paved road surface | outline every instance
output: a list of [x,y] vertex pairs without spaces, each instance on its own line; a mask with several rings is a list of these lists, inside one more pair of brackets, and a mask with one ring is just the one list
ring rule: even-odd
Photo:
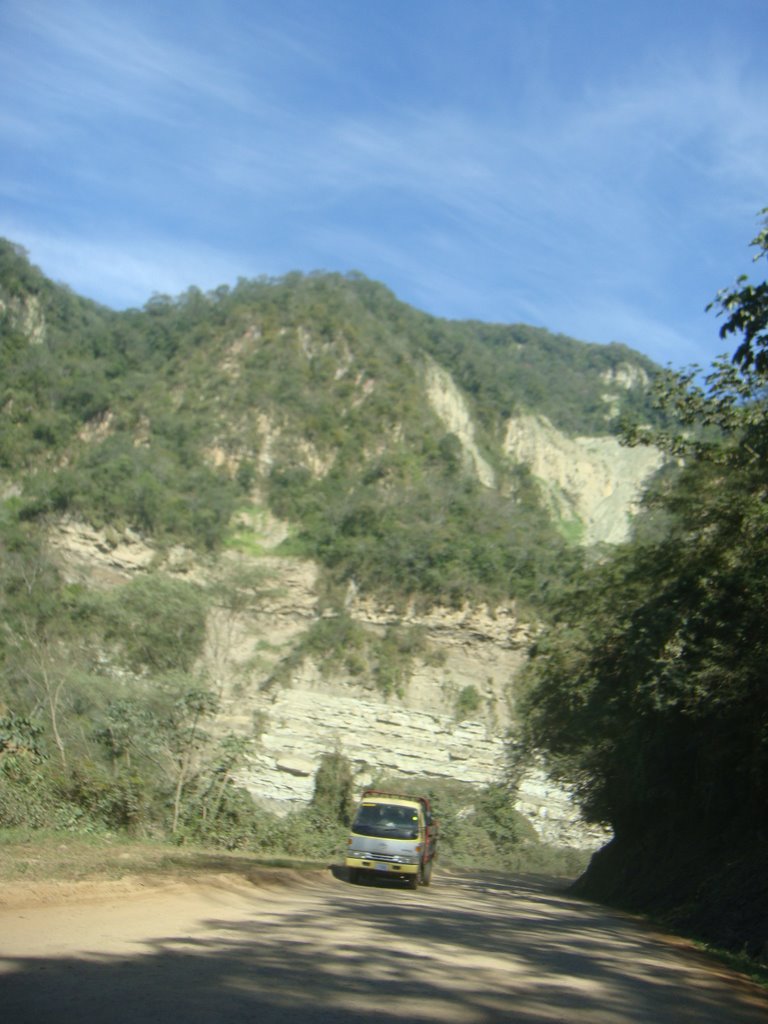
[[629,919],[569,898],[533,881],[437,874],[432,888],[411,892],[387,883],[352,886],[336,870],[302,879],[290,873],[256,875],[251,883],[230,876],[164,886],[84,887],[43,906],[0,894],[0,1015],[4,1024],[142,1024],[146,1022],[190,1024],[396,1024],[403,1021],[466,1024],[768,1024],[768,1003],[761,992],[678,942],[666,941]]

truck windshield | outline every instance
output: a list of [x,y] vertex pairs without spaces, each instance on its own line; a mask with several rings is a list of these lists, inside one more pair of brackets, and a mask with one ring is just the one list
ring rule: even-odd
[[374,836],[386,838],[411,839],[418,839],[418,815],[416,809],[400,805],[382,804],[363,804],[358,810],[351,829],[359,835]]

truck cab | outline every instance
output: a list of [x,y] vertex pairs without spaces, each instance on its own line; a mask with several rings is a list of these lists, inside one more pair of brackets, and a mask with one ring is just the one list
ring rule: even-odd
[[412,888],[422,885],[429,885],[437,847],[437,823],[433,818],[428,798],[368,790],[363,793],[354,818],[348,840],[345,861],[350,881],[356,882],[365,874],[402,878]]

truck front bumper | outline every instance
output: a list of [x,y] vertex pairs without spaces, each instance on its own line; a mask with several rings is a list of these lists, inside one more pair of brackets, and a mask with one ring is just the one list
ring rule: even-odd
[[418,873],[419,869],[419,863],[403,863],[377,860],[372,858],[346,857],[345,863],[347,868],[386,874],[403,875],[414,875]]

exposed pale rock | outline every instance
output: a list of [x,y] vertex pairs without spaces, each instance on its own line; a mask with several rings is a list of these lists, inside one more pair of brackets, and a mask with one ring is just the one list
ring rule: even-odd
[[[359,791],[372,783],[377,774],[453,780],[481,787],[497,781],[503,776],[506,751],[503,737],[492,733],[481,722],[456,722],[448,715],[389,707],[380,701],[291,688],[262,699],[260,705],[270,720],[270,732],[261,736],[261,750],[236,774],[236,781],[251,792],[257,800],[282,811],[303,805],[312,798],[315,774],[324,753],[340,752],[350,761]],[[605,841],[606,835],[600,830],[584,826],[570,792],[551,782],[542,771],[533,770],[521,781],[516,808],[529,818],[542,840],[591,849]]]
[[0,500],[5,501],[11,498],[22,496],[22,488],[18,483],[6,480],[0,480]]
[[613,437],[584,437],[570,438],[558,431],[545,417],[525,414],[511,419],[507,425],[504,450],[515,461],[527,465],[540,483],[546,499],[560,521],[580,524],[583,528],[582,540],[585,544],[622,542],[628,535],[631,517],[643,486],[664,462],[662,453],[651,447],[624,447]]
[[115,582],[141,571],[146,571],[156,558],[156,552],[131,530],[113,536],[111,531],[96,528],[75,520],[65,520],[49,531],[49,542],[52,549],[59,552],[63,563],[74,575],[91,575],[95,580],[100,578],[105,582]]
[[283,757],[277,759],[275,763],[277,770],[301,778],[312,776],[315,772],[316,766],[313,762],[305,758],[293,757]]
[[353,764],[359,786],[370,784],[374,772],[380,772],[454,779],[480,785],[498,777],[504,765],[504,739],[491,733],[480,723],[456,723],[449,715],[389,707],[382,701],[297,689],[288,689],[253,702],[269,719],[269,732],[261,736],[262,759],[239,774],[239,781],[257,796],[275,799],[278,793],[294,804],[311,798],[314,782],[310,775],[296,777],[291,785],[276,777],[281,764],[309,761],[313,766],[312,777],[324,752],[340,751]]
[[107,411],[91,420],[82,427],[78,434],[78,439],[85,443],[97,443],[106,439],[111,432],[114,422],[114,415],[111,411]]
[[530,820],[542,840],[559,845],[579,847],[587,849],[601,846],[610,839],[610,833],[600,827],[588,826],[583,822],[571,790],[553,783],[541,769],[531,769],[524,777],[519,787],[516,808]]
[[600,376],[602,381],[611,386],[618,387],[624,390],[629,390],[636,388],[643,390],[647,390],[650,384],[650,379],[646,370],[639,366],[628,362],[624,362],[602,372]]
[[236,513],[234,524],[240,536],[247,540],[253,540],[256,546],[266,551],[275,548],[289,536],[289,527],[287,523],[274,517],[269,511],[261,494],[258,490],[254,490],[250,496],[252,504],[248,510],[241,510]]
[[6,315],[12,324],[20,333],[24,335],[30,344],[39,345],[45,341],[47,326],[44,313],[39,300],[35,295],[28,294],[22,297],[12,297],[5,301],[0,298],[0,316]]
[[449,433],[454,434],[461,443],[466,463],[472,468],[480,483],[489,488],[496,487],[495,474],[491,466],[481,454],[476,443],[474,423],[464,397],[456,385],[449,373],[432,360],[428,360],[426,373],[427,397],[435,412]]

